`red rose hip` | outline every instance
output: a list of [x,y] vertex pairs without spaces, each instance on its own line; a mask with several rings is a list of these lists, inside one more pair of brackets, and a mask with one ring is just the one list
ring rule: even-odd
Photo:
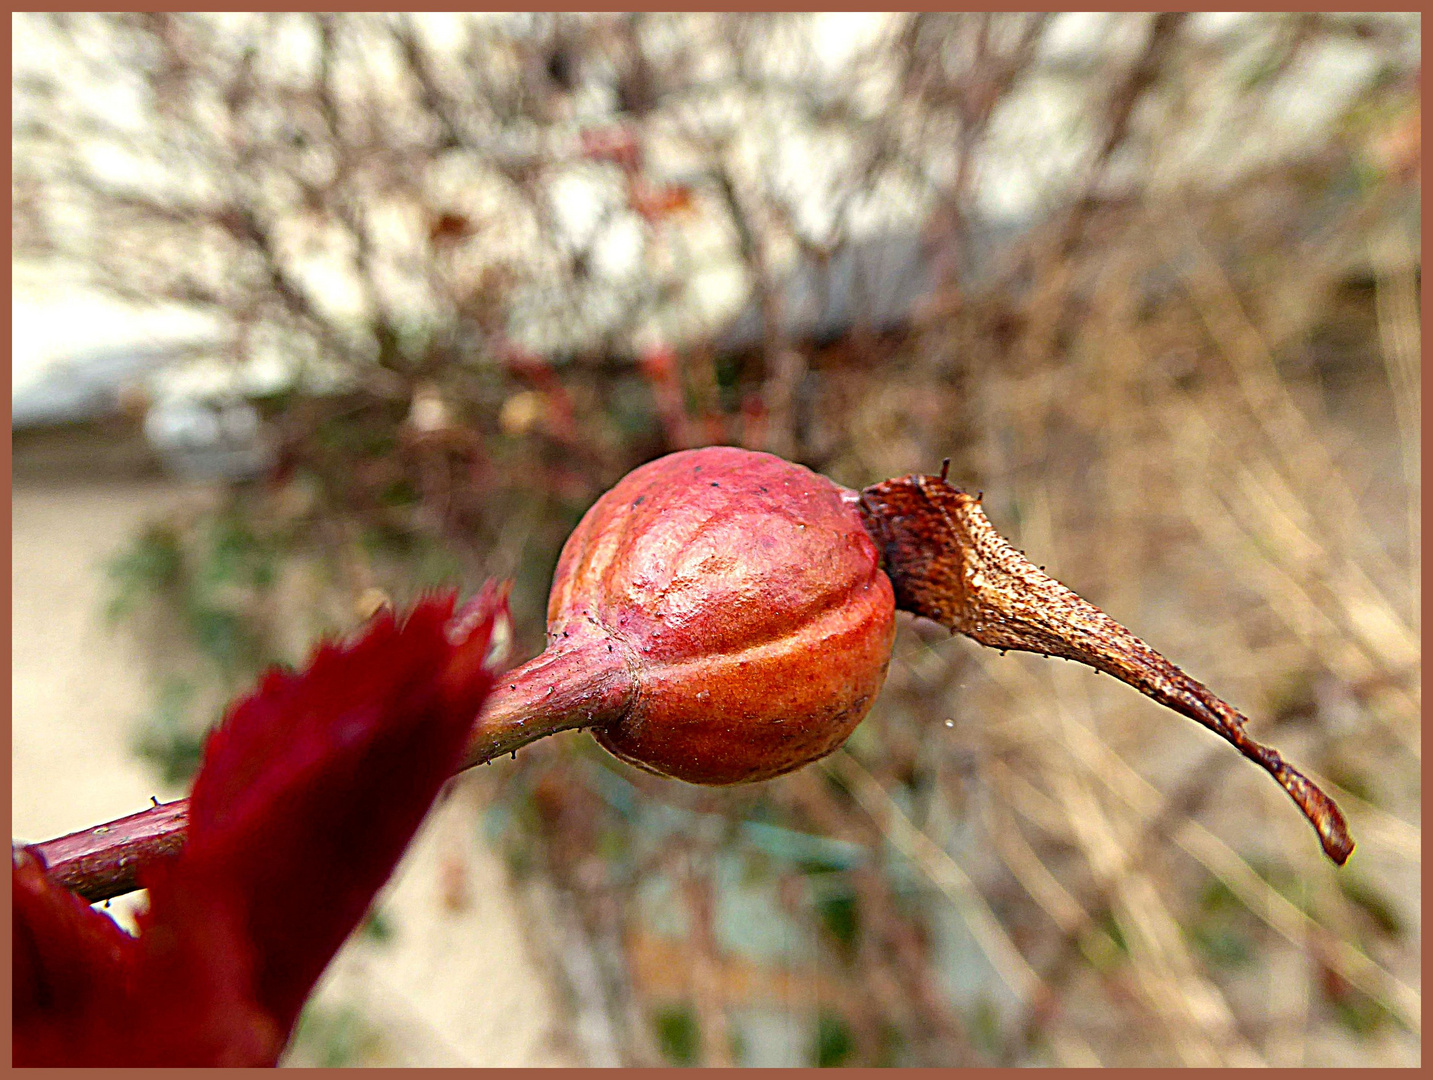
[[599,742],[619,757],[651,771],[695,783],[725,784],[776,777],[840,746],[865,715],[884,679],[894,636],[894,593],[857,508],[857,495],[808,470],[770,455],[725,446],[669,454],[632,472],[597,501],[568,540],[557,567],[548,608],[549,649],[618,656],[629,670],[634,692],[621,713],[593,726]]

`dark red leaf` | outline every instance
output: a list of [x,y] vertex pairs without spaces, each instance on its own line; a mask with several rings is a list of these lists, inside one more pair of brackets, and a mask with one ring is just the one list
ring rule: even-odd
[[350,646],[323,645],[302,673],[270,672],[253,694],[237,703],[210,738],[190,804],[188,841],[179,855],[141,877],[152,898],[135,941],[78,898],[49,883],[36,861],[23,851],[15,854],[15,1060],[32,1064],[274,1064],[318,976],[367,910],[459,759],[494,674],[487,662],[494,621],[505,614],[505,594],[491,583],[455,616],[452,596],[422,600],[402,624],[385,612]]
[[468,733],[491,683],[492,673],[483,665],[499,600],[492,584],[465,610],[480,621],[456,646],[448,640],[453,597],[420,602],[401,627],[389,612],[377,617],[361,640],[347,648],[321,647],[302,676],[278,672],[267,677],[259,692],[240,702],[211,737],[191,799],[189,840],[175,875],[185,884],[212,885],[237,914],[256,952],[257,999],[287,1033],[323,968],[364,915],[444,783],[458,765]]
[[12,852],[14,1037],[13,1062],[18,1066],[66,1061],[78,1064],[96,1061],[120,1030],[120,1017],[107,1007],[113,1001],[126,999],[131,993],[138,960],[138,944],[111,920],[68,891],[50,884],[39,861],[21,848]]
[[183,856],[173,864],[159,864],[149,875],[151,908],[140,916],[140,958],[136,995],[129,1004],[132,1038],[122,1046],[125,1062],[155,1066],[209,1065],[230,1067],[275,1065],[292,1026],[273,1014],[256,991],[257,949],[247,935],[241,912],[222,882],[194,874]]

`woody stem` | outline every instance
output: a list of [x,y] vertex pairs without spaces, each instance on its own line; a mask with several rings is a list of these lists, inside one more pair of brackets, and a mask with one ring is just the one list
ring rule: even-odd
[[[632,679],[623,662],[599,644],[560,644],[503,676],[495,686],[473,728],[459,771],[499,758],[541,738],[561,731],[606,723],[624,710],[634,694]],[[153,806],[136,814],[23,848],[42,862],[50,879],[93,903],[136,890],[146,867],[181,850],[188,831],[188,799]]]

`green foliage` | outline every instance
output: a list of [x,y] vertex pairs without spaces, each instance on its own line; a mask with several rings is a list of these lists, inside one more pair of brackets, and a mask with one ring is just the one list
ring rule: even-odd
[[1113,942],[1121,957],[1126,957],[1129,953],[1129,947],[1118,919],[1110,911],[1104,911],[1097,920],[1097,924],[1109,937]]
[[813,1063],[819,1067],[838,1067],[845,1064],[855,1049],[855,1041],[849,1025],[840,1014],[830,1010],[823,1010],[818,1014],[812,1058]]
[[1382,805],[1370,778],[1351,764],[1340,761],[1333,761],[1328,768],[1329,778],[1341,788],[1358,798],[1377,806]]
[[860,926],[860,912],[856,894],[850,890],[843,890],[817,900],[816,906],[820,923],[842,947],[844,951],[850,952],[854,948]]
[[116,622],[131,614],[142,600],[153,595],[171,592],[180,586],[184,561],[178,528],[166,523],[155,523],[147,527],[107,563],[106,571],[113,593],[105,611],[111,622]]
[[1392,938],[1402,938],[1406,932],[1406,927],[1393,902],[1369,880],[1355,871],[1344,870],[1337,877],[1339,888],[1344,897],[1365,914],[1382,934]]
[[198,768],[206,731],[219,719],[203,689],[219,688],[225,700],[251,683],[259,671],[277,659],[265,616],[286,550],[276,532],[262,533],[243,492],[235,492],[219,507],[188,521],[174,520],[149,525],[106,565],[111,593],[106,612],[113,623],[148,616],[147,624],[157,636],[153,652],[157,687],[153,710],[141,721],[133,743],[137,753],[155,767],[166,784],[181,784]]
[[899,1028],[890,1022],[883,1022],[880,1027],[878,1044],[874,1062],[874,1066],[887,1068],[896,1066],[901,1063],[905,1045],[905,1041]]
[[1199,896],[1198,906],[1202,912],[1220,912],[1238,909],[1241,905],[1239,899],[1221,879],[1211,877],[1206,883]]
[[1228,969],[1244,968],[1255,961],[1257,953],[1256,944],[1251,935],[1250,917],[1239,898],[1219,879],[1210,879],[1201,891],[1194,915],[1184,929],[1185,935],[1195,949],[1214,967]]
[[445,587],[462,580],[464,576],[462,565],[453,552],[440,544],[429,542],[420,545],[416,562],[412,569],[413,583],[418,590]]
[[378,499],[381,505],[388,507],[411,507],[420,501],[421,496],[413,484],[405,478],[400,478],[393,481],[379,493]]
[[699,1023],[693,1008],[687,1004],[668,1007],[657,1012],[653,1020],[654,1030],[660,1051],[666,1059],[674,1065],[689,1066],[697,1064],[700,1046],[700,1034]]
[[1371,1037],[1394,1019],[1380,1002],[1352,987],[1342,986],[1335,992],[1326,992],[1325,996],[1332,1010],[1336,1022],[1351,1033],[1361,1038]]
[[195,691],[193,683],[178,677],[169,677],[158,689],[155,708],[141,724],[134,740],[134,751],[156,768],[163,782],[170,785],[182,784],[191,778],[198,768],[201,761],[205,731],[195,731],[186,720]]
[[728,412],[733,412],[740,406],[740,381],[743,367],[737,357],[730,355],[722,355],[714,359],[714,375],[719,393],[722,408]]
[[325,1068],[338,1068],[359,1064],[379,1046],[379,1038],[355,1007],[346,1006],[330,1009],[311,1002],[300,1015],[288,1055],[302,1063]]
[[1187,935],[1191,942],[1210,964],[1223,968],[1240,968],[1249,966],[1255,959],[1255,948],[1250,939],[1240,931],[1224,925],[1201,923],[1187,929]]
[[369,911],[359,926],[358,933],[360,937],[378,944],[386,944],[394,938],[396,932],[390,919],[378,907]]
[[274,579],[276,550],[274,544],[259,537],[238,505],[229,504],[209,522],[207,533],[207,557],[199,567],[204,583],[212,587],[232,585],[261,589],[271,586]]
[[226,673],[236,673],[243,667],[253,667],[259,651],[259,643],[256,636],[246,624],[240,613],[194,598],[186,607],[185,612],[194,644]]
[[979,1052],[987,1057],[994,1057],[999,1053],[1003,1043],[1002,1027],[999,1011],[994,1002],[988,997],[981,996],[977,1001],[968,1018],[967,1028],[971,1042]]
[[1283,864],[1266,860],[1251,860],[1251,867],[1272,889],[1311,918],[1318,918],[1313,896],[1304,880],[1291,868]]

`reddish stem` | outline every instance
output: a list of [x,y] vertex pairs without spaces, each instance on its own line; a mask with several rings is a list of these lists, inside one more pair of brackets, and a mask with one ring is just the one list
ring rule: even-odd
[[135,878],[140,869],[160,859],[178,852],[185,840],[188,821],[188,799],[159,804],[136,814],[27,848],[44,865],[51,880],[92,901],[107,899],[138,888]]
[[[619,650],[608,651],[604,638],[581,641],[563,641],[500,679],[475,725],[460,770],[485,763],[559,731],[605,724],[621,716],[635,696],[635,682]],[[181,798],[99,826],[26,847],[45,867],[49,878],[93,903],[136,890],[143,870],[159,860],[176,854],[186,841],[189,800]]]

